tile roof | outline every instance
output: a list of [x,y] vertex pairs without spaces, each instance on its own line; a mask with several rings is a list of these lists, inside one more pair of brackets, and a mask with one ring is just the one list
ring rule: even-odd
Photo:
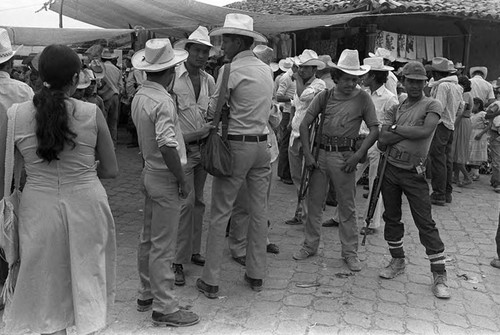
[[305,15],[324,14],[330,14],[363,10],[369,10],[374,12],[387,13],[418,12],[445,12],[449,15],[500,21],[500,0],[248,0],[230,4],[226,7],[255,12],[274,14]]

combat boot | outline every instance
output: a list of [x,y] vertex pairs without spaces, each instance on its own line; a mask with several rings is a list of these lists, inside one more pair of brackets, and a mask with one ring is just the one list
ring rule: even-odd
[[381,271],[379,274],[380,277],[387,279],[392,279],[401,274],[404,273],[406,265],[405,262],[405,258],[392,258],[389,264],[383,269]]
[[442,274],[439,274],[435,272],[433,272],[433,279],[432,291],[434,295],[438,298],[443,299],[449,299],[451,296],[448,285],[447,284],[447,277],[446,272]]

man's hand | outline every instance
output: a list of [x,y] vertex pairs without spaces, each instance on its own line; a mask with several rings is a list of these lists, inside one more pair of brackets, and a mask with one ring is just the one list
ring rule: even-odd
[[316,162],[313,156],[309,151],[308,153],[304,153],[305,164],[305,168],[308,169],[312,170],[319,167],[318,163]]
[[179,183],[179,197],[182,199],[186,199],[188,196],[191,190],[190,191],[189,185],[185,182],[181,182],[183,183]]
[[355,171],[356,171],[356,167],[362,157],[361,153],[358,152],[360,151],[357,151],[346,161],[344,166],[340,170],[346,173],[351,173]]
[[206,123],[198,130],[200,138],[201,139],[207,137],[210,131],[210,130],[216,128],[210,123]]

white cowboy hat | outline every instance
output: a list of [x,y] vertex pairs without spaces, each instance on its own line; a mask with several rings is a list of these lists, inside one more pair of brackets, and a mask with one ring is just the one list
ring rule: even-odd
[[466,67],[460,62],[456,62],[454,66],[456,69],[463,69]]
[[245,14],[234,13],[230,13],[226,15],[225,20],[223,27],[214,29],[210,32],[210,36],[216,36],[224,34],[233,34],[247,36],[252,37],[256,42],[260,42],[267,43],[267,38],[263,35],[253,30],[253,18]]
[[15,50],[12,49],[12,47],[8,32],[4,29],[0,27],[0,64],[6,62],[13,57],[22,46],[23,45],[20,46]]
[[187,39],[182,39],[174,43],[173,47],[176,49],[185,49],[186,44],[193,43],[202,45],[207,46],[214,49],[214,45],[211,44],[208,30],[207,28],[203,26],[199,26],[195,31],[191,33]]
[[381,57],[388,60],[392,62],[395,61],[395,57],[393,55],[392,56],[390,51],[384,48],[377,48],[374,53],[369,52],[369,57]]
[[274,56],[273,49],[266,45],[258,45],[254,47],[252,51],[255,55],[258,58],[263,62],[269,65],[270,64],[273,57]]
[[323,62],[324,62],[326,67],[329,68],[333,68],[335,64],[332,61],[332,59],[330,55],[319,55],[318,58]]
[[341,54],[338,63],[332,67],[342,71],[348,74],[356,76],[360,76],[366,74],[371,68],[367,65],[360,65],[358,50],[344,49]]
[[293,60],[290,58],[284,58],[286,59],[281,59],[278,64],[279,68],[280,69],[284,72],[285,72],[293,67]]
[[302,53],[302,54],[298,56],[298,63],[296,62],[297,67],[298,66],[316,66],[318,70],[322,70],[326,67],[325,63],[319,59],[317,53],[314,51],[310,49],[305,49]]
[[134,68],[138,70],[142,70],[148,72],[159,72],[174,66],[185,61],[188,56],[188,52],[184,50],[173,49],[170,40],[167,38],[163,38],[159,39],[152,39],[147,41],[144,49],[137,51],[133,56],[131,61]]
[[452,61],[448,60],[447,58],[441,57],[436,57],[432,59],[432,70],[440,72],[454,73],[457,71]]
[[388,66],[384,65],[384,62],[382,57],[368,57],[370,58],[365,58],[363,61],[363,65],[367,65],[370,66],[370,71],[383,71],[387,72],[395,70],[393,69],[395,68]]
[[110,49],[106,48],[102,50],[101,57],[103,59],[115,59],[119,57],[119,55],[113,50],[112,52]]
[[268,65],[271,67],[272,72],[275,72],[279,70],[280,69],[278,63],[272,62]]
[[486,79],[488,73],[488,69],[486,67],[482,66],[474,66],[476,67],[471,67],[469,71],[471,77],[474,72],[478,71],[482,73],[483,73],[484,77],[482,78]]
[[79,81],[78,79],[77,89],[84,89],[90,86],[91,82],[91,78],[90,78],[85,70],[81,70],[79,74]]

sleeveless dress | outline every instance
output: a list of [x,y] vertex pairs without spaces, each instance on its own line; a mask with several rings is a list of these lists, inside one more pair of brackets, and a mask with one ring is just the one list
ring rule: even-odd
[[15,143],[24,160],[28,180],[23,189],[19,211],[20,269],[12,302],[7,304],[4,318],[7,334],[32,332],[41,333],[50,333],[76,325],[78,334],[88,334],[106,326],[107,314],[114,300],[115,290],[116,246],[114,220],[109,206],[106,192],[97,176],[96,169],[95,151],[97,139],[96,105],[69,98],[66,103],[72,131],[77,134],[75,147],[67,146],[59,155],[59,159],[48,163],[37,156],[37,139],[35,133],[35,107],[31,101],[19,105],[16,116]]

